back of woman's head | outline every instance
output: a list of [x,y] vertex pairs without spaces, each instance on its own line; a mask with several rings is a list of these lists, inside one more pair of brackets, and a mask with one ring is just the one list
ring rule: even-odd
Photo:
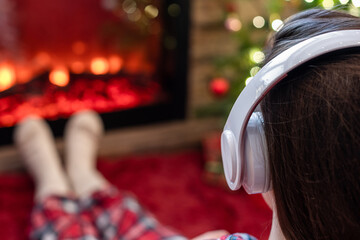
[[[360,50],[324,57],[291,74],[273,89],[269,93],[263,101],[261,105],[264,117],[266,135],[269,152],[271,174],[277,212],[281,229],[287,239],[355,239],[360,238]],[[334,11],[318,10],[310,10],[298,14],[289,19],[281,30],[274,35],[265,62],[269,61],[281,52],[301,41],[320,34],[337,30],[352,29],[360,29],[360,19],[347,14]]]

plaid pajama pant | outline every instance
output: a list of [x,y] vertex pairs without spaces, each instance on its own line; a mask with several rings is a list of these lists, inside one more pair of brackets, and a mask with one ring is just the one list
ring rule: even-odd
[[110,187],[95,193],[90,197],[82,200],[70,197],[51,196],[36,204],[33,209],[31,219],[29,234],[30,239],[52,240],[59,239],[68,239],[91,240],[99,239],[110,240],[116,239],[127,240],[185,240],[186,238],[163,226],[149,213],[143,209],[139,203],[134,198],[129,195],[119,191],[115,187]]

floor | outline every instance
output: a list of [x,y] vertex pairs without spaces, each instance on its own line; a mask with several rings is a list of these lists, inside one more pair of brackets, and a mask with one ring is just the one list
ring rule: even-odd
[[[216,229],[225,229],[231,232],[246,232],[264,240],[268,235],[271,223],[271,212],[265,204],[260,195],[247,195],[244,191],[230,192],[224,185],[209,181],[204,172],[204,154],[200,148],[187,148],[169,152],[153,152],[145,154],[131,154],[119,157],[101,157],[98,162],[98,168],[110,182],[120,189],[132,192],[146,208],[152,212],[160,221],[177,230],[188,237],[193,237],[205,231]],[[5,239],[26,240],[26,228],[33,202],[33,184],[31,178],[23,171],[10,172],[0,174],[0,236]]]

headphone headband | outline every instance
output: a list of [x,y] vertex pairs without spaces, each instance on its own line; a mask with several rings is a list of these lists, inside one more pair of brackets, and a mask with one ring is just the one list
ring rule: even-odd
[[343,49],[355,47],[360,47],[360,30],[344,30],[326,33],[316,36],[299,43],[281,53],[273,59],[260,70],[243,90],[233,106],[224,128],[221,139],[221,148],[225,174],[228,185],[233,190],[239,189],[243,183],[244,178],[245,148],[244,136],[250,116],[266,94],[292,70],[315,58],[328,53]]

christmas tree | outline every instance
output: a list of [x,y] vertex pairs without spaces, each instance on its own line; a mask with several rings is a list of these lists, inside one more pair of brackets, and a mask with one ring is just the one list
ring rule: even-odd
[[[311,8],[338,9],[349,13],[356,16],[360,16],[360,0],[271,0],[267,1],[239,0],[229,0],[223,2],[224,16],[224,26],[235,38],[238,45],[233,55],[219,58],[215,60],[215,71],[213,79],[210,79],[209,88],[218,101],[199,110],[199,116],[212,115],[226,117],[231,109],[232,105],[241,91],[251,79],[260,69],[261,64],[264,58],[264,54],[262,50],[268,37],[272,32],[277,31],[282,27],[284,20],[293,14],[300,11]],[[253,8],[262,13],[257,15],[244,17],[239,10],[246,4],[254,5]]]
[[[273,0],[265,1],[243,0],[229,0],[224,3],[224,25],[232,34],[238,45],[236,50],[233,55],[219,58],[215,60],[215,73],[213,78],[209,82],[209,88],[212,93],[218,100],[214,103],[199,110],[200,116],[219,116],[225,119],[230,111],[233,104],[241,91],[252,78],[260,69],[265,56],[262,50],[264,47],[267,39],[272,32],[277,31],[282,27],[284,20],[295,13],[306,9],[313,8],[336,9],[344,11],[359,17],[360,0]],[[205,157],[205,166],[204,177],[206,181],[218,185],[225,185],[221,160],[220,145],[220,133],[215,133],[206,138],[203,142]],[[263,13],[250,17],[244,18],[238,9],[244,5],[254,4],[257,11]]]

